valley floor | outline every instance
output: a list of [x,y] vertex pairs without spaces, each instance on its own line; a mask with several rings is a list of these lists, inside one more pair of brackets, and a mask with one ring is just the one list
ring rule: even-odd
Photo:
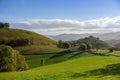
[[[26,56],[27,61],[29,64],[33,64],[35,65],[30,65],[30,69],[26,71],[18,72],[0,72],[0,80],[120,80],[120,57],[110,56],[106,56],[94,55],[87,52],[72,52],[74,53],[69,53],[62,55],[56,55],[58,54],[52,55],[48,55],[45,61],[50,60],[44,64],[47,66],[40,66],[42,67],[37,66],[39,61],[40,55],[38,58],[34,56]],[[34,62],[32,59],[32,58],[36,59]],[[56,61],[54,64],[51,62]],[[47,65],[50,64],[52,65]],[[62,61],[63,60],[65,61]],[[60,63],[57,63],[58,62]]]

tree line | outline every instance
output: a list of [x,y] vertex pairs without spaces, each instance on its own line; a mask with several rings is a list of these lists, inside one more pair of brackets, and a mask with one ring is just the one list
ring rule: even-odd
[[5,44],[3,45],[8,45],[13,47],[18,46],[22,46],[29,45],[33,44],[33,40],[31,39],[20,39],[12,40],[2,39],[4,40],[0,40],[0,45]]
[[9,23],[4,23],[0,22],[0,29],[7,29],[11,26],[10,25]]
[[69,48],[70,46],[74,46],[72,47],[76,46],[80,46],[79,50],[85,51],[91,49],[95,48],[94,47],[91,43],[87,43],[75,44],[70,44],[69,42],[65,42],[61,40],[59,40],[58,43],[57,47],[58,46],[60,48]]

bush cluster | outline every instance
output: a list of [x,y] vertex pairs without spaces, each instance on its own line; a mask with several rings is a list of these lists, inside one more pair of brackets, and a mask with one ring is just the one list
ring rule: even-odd
[[0,29],[3,28],[9,29],[8,28],[10,27],[9,23],[4,23],[0,22]]
[[27,70],[28,66],[26,62],[24,57],[22,55],[21,56],[19,52],[13,49],[9,46],[4,45],[0,45],[0,72],[14,71],[22,71]]
[[34,42],[28,39],[20,39],[12,40],[2,39],[4,40],[0,40],[0,45],[5,44],[3,45],[8,45],[13,47],[18,46],[22,46],[34,44],[32,43]]
[[57,47],[58,46],[60,48],[67,48],[71,45],[69,43],[65,42],[64,43],[61,39],[60,41],[59,39]]
[[81,45],[80,43],[80,48],[78,49],[84,51],[88,50],[93,49],[93,45],[89,43],[89,44],[82,43]]

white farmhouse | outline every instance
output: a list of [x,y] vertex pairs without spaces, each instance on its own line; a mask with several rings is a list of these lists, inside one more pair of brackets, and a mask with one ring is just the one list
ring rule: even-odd
[[71,46],[67,49],[70,51],[76,51],[81,47],[79,46]]

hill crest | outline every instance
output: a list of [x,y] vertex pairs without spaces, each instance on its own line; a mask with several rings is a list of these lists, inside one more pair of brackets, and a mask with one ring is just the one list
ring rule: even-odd
[[59,52],[59,48],[57,48],[56,43],[56,42],[51,39],[48,38],[42,35],[38,34],[37,33],[25,30],[15,29],[0,29],[0,44],[3,44],[11,46],[16,49],[23,53],[24,54],[34,54],[45,53],[54,52],[54,49],[56,53],[57,49]]
[[86,37],[81,39],[71,41],[67,41],[71,44],[74,45],[78,45],[82,43],[89,44],[89,43],[93,45],[95,48],[102,49],[106,49],[114,47],[112,44],[106,42],[101,40],[97,37],[89,36],[90,37]]

